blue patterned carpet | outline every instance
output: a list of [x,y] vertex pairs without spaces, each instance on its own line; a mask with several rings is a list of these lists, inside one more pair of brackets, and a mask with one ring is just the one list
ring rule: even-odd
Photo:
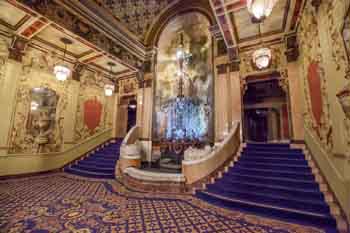
[[310,228],[263,218],[218,208],[210,205],[192,196],[186,195],[168,195],[137,193],[127,190],[116,181],[98,180],[77,177],[61,173],[44,175],[27,178],[15,179],[0,181],[0,232],[18,233],[23,232],[48,233],[55,232],[69,233],[130,232],[171,232],[175,233],[182,232],[213,232],[258,233],[320,233],[324,231],[314,228]]

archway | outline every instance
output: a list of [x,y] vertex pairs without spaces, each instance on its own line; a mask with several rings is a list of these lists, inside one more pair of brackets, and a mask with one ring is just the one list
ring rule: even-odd
[[[182,157],[185,150],[190,146],[204,145],[212,142],[213,138],[213,85],[212,38],[209,30],[210,22],[206,16],[199,12],[189,12],[178,15],[169,21],[159,36],[155,75],[154,102],[152,133],[154,154],[160,154],[160,160],[165,160],[171,163],[175,163],[170,167],[176,167],[181,168]],[[153,156],[153,160],[156,160],[156,156]],[[165,149],[160,152],[160,148]]]
[[279,80],[279,73],[267,75],[266,77],[258,77],[246,78],[248,87],[243,97],[243,103],[244,109],[243,113],[244,129],[244,138],[246,141],[265,142],[276,142],[290,139],[290,118],[288,108],[288,100],[287,95],[280,85]]

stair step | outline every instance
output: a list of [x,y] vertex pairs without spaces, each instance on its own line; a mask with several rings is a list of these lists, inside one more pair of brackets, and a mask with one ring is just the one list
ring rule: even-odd
[[254,162],[261,163],[279,164],[283,164],[298,165],[308,165],[308,163],[305,159],[301,159],[277,158],[265,157],[251,156],[241,156],[239,160],[240,161]]
[[116,163],[117,162],[113,163],[109,163],[103,162],[94,161],[82,160],[78,162],[78,164],[87,165],[89,165],[99,167],[107,167],[105,168],[111,167],[115,167]]
[[247,212],[277,219],[285,220],[296,223],[301,224],[311,225],[319,227],[323,227],[334,230],[336,229],[336,223],[335,219],[331,216],[327,214],[320,214],[304,211],[296,210],[285,208],[281,208],[268,205],[265,205],[251,201],[243,201],[238,199],[230,198],[226,198],[219,195],[213,194],[206,192],[201,191],[196,193],[196,196],[203,200],[205,200],[212,204],[217,205],[224,208],[228,208],[245,212]]
[[258,151],[249,151],[243,150],[241,155],[244,156],[264,157],[273,157],[288,158],[292,159],[294,158],[301,159],[305,159],[305,155],[301,153],[297,153],[293,152],[293,153],[280,152],[276,152]]
[[271,148],[290,148],[290,144],[286,143],[247,143],[246,146],[249,147],[254,147]]
[[108,173],[104,173],[98,172],[100,173],[95,172],[91,172],[74,168],[65,168],[65,172],[71,173],[72,174],[86,177],[95,178],[109,179],[113,179],[114,178],[114,174]]
[[232,173],[236,173],[250,175],[259,176],[287,178],[292,179],[301,180],[314,181],[314,177],[312,173],[302,173],[279,170],[258,169],[250,168],[245,168],[238,165],[230,169],[229,171],[232,175]]
[[[241,189],[246,190],[253,192],[258,192],[265,193],[282,195],[286,197],[297,198],[299,198],[307,200],[324,201],[324,196],[322,192],[321,192],[317,189],[292,189],[289,187],[280,186],[274,185],[269,185],[258,183],[253,183],[243,182],[232,180],[231,179],[229,188],[230,187],[237,189]],[[216,184],[221,185],[222,185],[221,179],[218,179],[215,184],[208,184],[208,189],[211,185],[213,188]]]
[[114,164],[117,160],[117,158],[107,158],[94,156],[90,156],[84,160],[89,161],[93,161],[105,163],[113,163],[114,161]]
[[271,185],[280,185],[280,186],[297,188],[306,189],[312,189],[319,188],[319,186],[316,182],[304,181],[297,180],[284,178],[268,177],[263,177],[250,175],[246,175],[235,173],[226,173],[221,179],[224,181],[228,181],[233,180],[247,182],[257,183],[261,183]]
[[248,201],[252,201],[263,204],[285,208],[311,212],[315,213],[326,214],[330,214],[330,210],[327,204],[323,202],[319,201],[307,201],[295,198],[287,197],[280,195],[274,194],[270,194],[258,192],[253,192],[232,187],[223,187],[218,185],[214,186],[208,186],[208,192],[213,193],[230,198],[235,198]]
[[101,167],[93,166],[89,166],[82,164],[75,164],[77,165],[73,165],[72,168],[76,168],[76,169],[88,171],[100,173],[100,172],[105,173],[110,173],[114,174],[115,169],[114,167],[110,168]]
[[235,163],[237,164],[236,165],[247,168],[260,169],[279,170],[289,171],[304,172],[310,172],[312,171],[310,167],[305,165],[299,165],[283,164],[279,164],[261,163],[249,162],[239,161]]

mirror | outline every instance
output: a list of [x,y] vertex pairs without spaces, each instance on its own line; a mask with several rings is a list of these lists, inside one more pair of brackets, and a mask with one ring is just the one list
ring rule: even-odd
[[27,129],[29,133],[34,139],[34,143],[37,147],[37,153],[44,152],[44,145],[50,143],[50,137],[55,127],[56,109],[58,101],[58,96],[55,91],[47,88],[33,88],[30,92],[30,110],[28,119],[27,124]]

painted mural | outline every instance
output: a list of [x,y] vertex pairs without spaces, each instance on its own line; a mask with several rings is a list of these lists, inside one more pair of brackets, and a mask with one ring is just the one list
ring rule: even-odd
[[158,45],[158,53],[156,71],[156,81],[153,136],[154,140],[186,140],[209,141],[212,139],[212,131],[213,115],[212,111],[213,99],[212,51],[212,43],[209,28],[209,23],[205,16],[198,13],[192,12],[177,17],[168,23],[160,37]]

